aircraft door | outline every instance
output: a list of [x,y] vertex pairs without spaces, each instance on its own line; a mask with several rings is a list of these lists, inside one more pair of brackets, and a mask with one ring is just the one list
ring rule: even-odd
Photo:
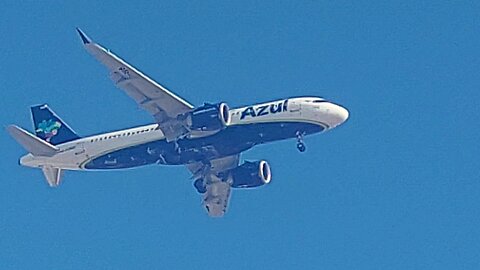
[[291,101],[289,101],[288,108],[290,114],[295,115],[300,115],[301,113],[301,103],[299,101],[293,100]]
[[74,153],[75,156],[77,160],[82,160],[82,161],[89,158],[89,157],[85,148],[84,142],[80,142],[75,145],[75,149],[73,149]]

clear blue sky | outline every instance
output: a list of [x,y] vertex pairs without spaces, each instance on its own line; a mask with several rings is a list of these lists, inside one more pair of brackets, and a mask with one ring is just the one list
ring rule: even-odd
[[338,129],[306,139],[308,151],[301,155],[296,149],[294,140],[265,145],[247,152],[244,157],[251,160],[268,159],[273,167],[274,178],[271,185],[250,191],[234,191],[227,216],[222,219],[207,218],[185,168],[152,166],[133,170],[110,172],[66,172],[62,187],[55,189],[48,188],[40,171],[19,167],[17,160],[25,152],[3,131],[0,135],[2,153],[0,191],[0,269],[260,269],[480,269],[480,189],[479,134],[480,6],[478,1],[386,1],[243,1],[229,2],[187,1],[84,1],[80,4],[63,3],[48,4],[41,1],[6,1],[0,10],[0,35],[1,127],[14,122],[31,130],[29,105],[46,102],[82,136],[147,123],[152,119],[109,81],[106,70],[84,50],[74,28],[78,25],[93,38],[192,103],[226,101],[232,106],[297,95],[320,95],[345,106],[352,112],[349,121]]

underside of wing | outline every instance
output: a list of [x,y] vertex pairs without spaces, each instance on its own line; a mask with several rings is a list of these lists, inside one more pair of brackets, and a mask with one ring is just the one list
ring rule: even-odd
[[239,161],[239,154],[221,158],[199,162],[187,165],[187,167],[192,173],[195,180],[194,186],[199,193],[203,194],[203,203],[207,211],[209,216],[216,217],[220,217],[225,214],[228,204],[232,188],[243,189],[256,188],[264,185],[270,183],[272,176],[270,166],[267,161],[263,160],[255,161],[245,161],[240,166]]
[[214,217],[222,217],[226,212],[230,197],[231,189],[231,184],[222,172],[230,170],[238,166],[239,160],[239,154],[218,159],[211,160],[206,163],[200,162],[187,165],[187,167],[192,173],[195,180],[194,185],[199,193],[203,193],[203,204],[209,216]]
[[99,44],[92,41],[87,35],[77,28],[78,32],[87,51],[91,54],[106,67],[110,72],[110,76],[115,85],[121,89],[133,99],[142,108],[149,112],[159,123],[168,118],[175,118],[176,116],[192,110],[193,106],[138,70],[116,55],[109,50],[103,47]]

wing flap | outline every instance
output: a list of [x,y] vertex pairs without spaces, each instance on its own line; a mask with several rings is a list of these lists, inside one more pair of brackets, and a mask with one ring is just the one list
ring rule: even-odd
[[226,212],[230,197],[231,189],[231,185],[225,182],[219,181],[220,182],[215,182],[207,185],[207,190],[204,195],[203,202],[204,206],[207,211],[208,215],[212,217],[222,217]]

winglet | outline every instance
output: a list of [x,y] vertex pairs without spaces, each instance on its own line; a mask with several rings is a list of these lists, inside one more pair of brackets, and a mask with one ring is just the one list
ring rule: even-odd
[[76,29],[81,38],[83,43],[85,44],[89,44],[93,42],[92,41],[81,29],[77,27]]

